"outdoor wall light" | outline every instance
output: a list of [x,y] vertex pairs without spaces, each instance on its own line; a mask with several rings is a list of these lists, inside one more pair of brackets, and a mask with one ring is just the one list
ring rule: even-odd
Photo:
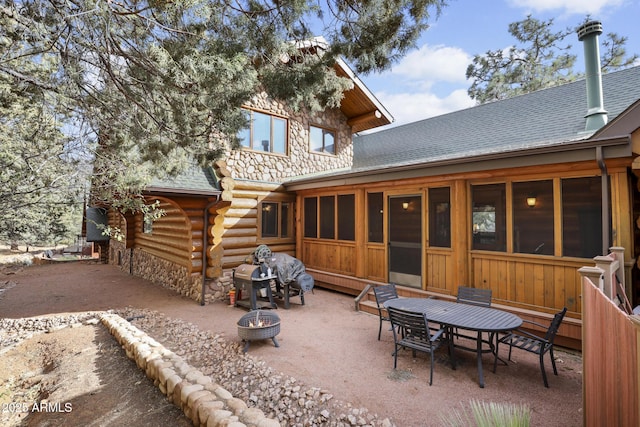
[[403,210],[407,210],[409,206],[409,202],[403,202],[402,205]]
[[526,201],[527,205],[531,208],[535,207],[536,203],[537,203],[537,199],[535,195],[529,195],[526,199]]

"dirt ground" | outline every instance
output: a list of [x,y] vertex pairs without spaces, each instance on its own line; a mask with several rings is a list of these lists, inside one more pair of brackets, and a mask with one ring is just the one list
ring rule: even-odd
[[105,328],[98,326],[80,326],[43,334],[27,340],[3,354],[0,360],[0,383],[2,412],[0,416],[0,425],[7,426],[157,426],[161,425],[180,426],[192,425],[179,408],[169,403],[136,365],[123,356],[123,351]]
[[[290,308],[276,310],[282,322],[278,348],[269,340],[250,343],[249,352],[279,372],[297,379],[302,383],[328,390],[338,399],[391,419],[396,425],[413,427],[442,425],[442,416],[467,407],[471,400],[529,405],[532,413],[532,426],[582,426],[582,363],[579,355],[561,350],[556,352],[559,375],[554,376],[547,358],[550,389],[543,386],[537,357],[524,352],[514,350],[513,361],[506,366],[498,364],[497,374],[492,372],[492,359],[487,357],[484,364],[486,388],[478,388],[475,354],[457,351],[458,367],[454,372],[446,362],[446,353],[439,356],[435,366],[433,386],[428,385],[429,361],[419,356],[414,360],[408,351],[399,357],[397,370],[393,371],[393,340],[391,332],[383,331],[382,341],[377,341],[378,317],[355,311],[353,297],[317,288],[305,295],[305,306],[295,297]],[[19,345],[0,349],[0,384],[11,384],[0,387],[0,424],[7,425],[3,420],[16,420],[16,406],[27,405],[31,411],[35,401],[63,402],[60,408],[21,414],[25,426],[77,425],[100,426],[139,425],[190,425],[182,415],[123,353],[113,338],[100,326],[87,325],[35,336]],[[68,262],[0,271],[0,318],[18,318],[130,307],[146,308],[192,323],[202,330],[215,331],[230,341],[241,341],[237,334],[237,321],[247,311],[221,302],[202,306],[191,300],[106,265]],[[71,404],[72,411],[66,411],[65,404]]]

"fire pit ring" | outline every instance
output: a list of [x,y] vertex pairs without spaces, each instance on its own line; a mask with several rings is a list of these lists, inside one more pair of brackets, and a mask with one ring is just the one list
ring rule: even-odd
[[238,335],[245,343],[243,351],[246,353],[252,340],[261,340],[271,338],[275,347],[279,347],[279,343],[276,339],[276,335],[280,333],[280,319],[278,315],[272,312],[259,310],[255,310],[243,315],[237,323],[238,327]]

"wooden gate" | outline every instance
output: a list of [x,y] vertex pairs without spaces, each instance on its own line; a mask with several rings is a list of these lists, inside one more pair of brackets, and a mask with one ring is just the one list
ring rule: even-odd
[[[620,309],[617,304],[604,293],[600,286],[603,280],[604,270],[586,267],[580,270],[583,275],[582,281],[583,335],[582,345],[583,351],[583,390],[584,426],[640,426],[639,406],[640,361],[638,357],[640,353],[640,316],[629,315]],[[594,270],[599,270],[599,277]]]

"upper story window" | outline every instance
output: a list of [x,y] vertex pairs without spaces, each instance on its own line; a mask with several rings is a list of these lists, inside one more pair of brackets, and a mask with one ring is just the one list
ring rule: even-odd
[[315,152],[331,154],[335,154],[335,131],[322,128],[314,126],[310,126],[309,135],[310,133],[310,148],[312,152]]
[[287,140],[287,120],[283,118],[256,111],[246,110],[246,112],[249,116],[250,126],[240,131],[238,136],[241,140],[241,146],[258,151],[286,154]]

